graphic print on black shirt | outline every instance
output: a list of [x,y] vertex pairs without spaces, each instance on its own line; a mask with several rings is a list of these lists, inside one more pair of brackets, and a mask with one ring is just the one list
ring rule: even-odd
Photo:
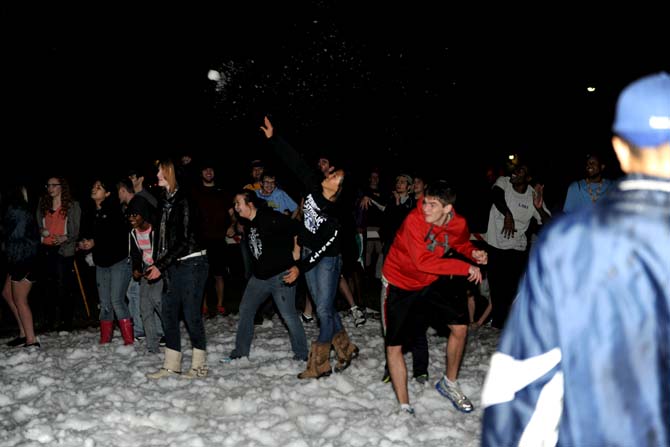
[[248,243],[251,250],[253,256],[257,259],[259,259],[263,252],[263,244],[257,229],[254,225],[249,229],[248,238]]
[[305,199],[303,207],[304,215],[304,224],[305,228],[309,230],[313,234],[315,234],[323,222],[327,219],[321,214],[320,209],[314,200],[312,194],[309,194]]

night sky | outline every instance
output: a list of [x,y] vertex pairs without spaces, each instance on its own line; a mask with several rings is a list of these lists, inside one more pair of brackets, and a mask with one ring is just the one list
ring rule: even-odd
[[[48,6],[41,9],[6,11],[3,74],[7,160],[4,171],[38,177],[58,169],[77,179],[97,170],[121,172],[126,165],[124,157],[137,156],[143,160],[190,151],[196,158],[211,157],[218,161],[229,179],[244,176],[251,158],[270,158],[258,127],[264,114],[271,114],[277,130],[312,162],[320,152],[336,153],[353,171],[363,171],[373,163],[389,172],[427,170],[434,176],[452,176],[464,181],[480,175],[486,163],[502,164],[507,153],[519,153],[534,166],[534,172],[563,193],[568,180],[582,173],[582,154],[592,150],[609,151],[610,126],[616,95],[623,86],[639,76],[670,67],[666,42],[655,38],[652,26],[640,36],[630,28],[602,33],[581,14],[551,26],[547,17],[526,21],[522,28],[508,21],[491,22],[455,11],[439,14],[432,4],[389,10],[389,5],[375,2],[362,5],[334,1],[250,3],[212,7],[164,8],[141,6],[122,8]],[[218,82],[206,78],[212,68],[222,75]],[[86,152],[85,157],[73,157],[74,150]],[[591,95],[585,91],[590,84],[598,89]]]

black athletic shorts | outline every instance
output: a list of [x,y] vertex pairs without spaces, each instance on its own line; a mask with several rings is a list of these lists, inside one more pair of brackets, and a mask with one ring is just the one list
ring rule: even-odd
[[449,325],[467,325],[469,321],[467,302],[468,289],[476,285],[468,282],[466,276],[442,276],[424,289],[416,291],[407,291],[392,285],[383,280],[382,301],[382,322],[386,345],[391,346],[403,345],[411,341],[418,327],[426,328],[431,326],[439,330]]
[[22,263],[11,264],[11,263],[7,265],[8,271],[11,281],[18,282],[23,280],[27,280],[31,282],[36,282],[36,277],[35,270],[36,266],[35,262],[20,262]]

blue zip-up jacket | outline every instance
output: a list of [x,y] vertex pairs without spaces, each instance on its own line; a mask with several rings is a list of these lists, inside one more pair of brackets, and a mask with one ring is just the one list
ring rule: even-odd
[[531,254],[528,267],[490,368],[482,395],[483,417],[482,446],[541,445],[590,446],[670,446],[670,180],[636,175],[624,177],[596,206],[559,218],[544,231]]

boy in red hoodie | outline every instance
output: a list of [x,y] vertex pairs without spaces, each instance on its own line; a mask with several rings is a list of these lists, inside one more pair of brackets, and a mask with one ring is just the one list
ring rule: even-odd
[[444,396],[450,399],[457,409],[464,412],[472,412],[472,403],[461,391],[456,382],[466,340],[468,319],[466,290],[469,282],[477,284],[482,280],[481,270],[475,264],[486,264],[488,259],[485,251],[477,249],[470,241],[470,235],[465,219],[454,211],[456,193],[445,181],[439,181],[427,187],[423,197],[419,198],[416,208],[410,212],[397,233],[382,269],[384,286],[382,300],[383,325],[389,369],[394,389],[402,410],[414,415],[414,410],[409,404],[407,384],[407,371],[402,351],[402,344],[410,341],[417,325],[421,325],[421,320],[427,315],[448,326],[450,331],[446,352],[447,356],[447,373],[436,385],[436,389]]

